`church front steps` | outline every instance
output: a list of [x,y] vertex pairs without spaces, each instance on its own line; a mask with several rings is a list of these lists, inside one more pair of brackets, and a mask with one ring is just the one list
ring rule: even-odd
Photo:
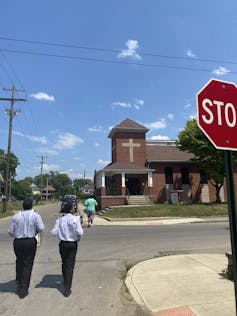
[[152,203],[149,198],[148,196],[144,195],[131,195],[127,197],[127,204],[130,205],[151,205]]

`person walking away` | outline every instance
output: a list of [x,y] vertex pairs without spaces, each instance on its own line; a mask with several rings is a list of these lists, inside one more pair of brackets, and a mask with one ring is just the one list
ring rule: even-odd
[[84,205],[86,206],[86,211],[88,219],[88,227],[91,227],[93,225],[93,221],[94,221],[96,207],[98,204],[96,200],[93,195],[94,194],[90,194],[88,199],[86,200]]
[[64,284],[64,296],[66,297],[70,296],[74,269],[78,245],[78,241],[83,234],[83,230],[81,224],[79,216],[75,216],[75,209],[73,203],[69,202],[64,205],[62,212],[65,214],[63,216],[57,219],[54,227],[51,232],[60,239],[59,246],[59,251],[61,256],[62,264],[62,272]]
[[44,230],[44,224],[41,217],[38,213],[34,211],[33,206],[33,197],[27,197],[23,202],[23,210],[14,215],[10,222],[8,232],[14,239],[13,243],[14,251],[16,258],[16,279],[17,293],[19,298],[23,298],[29,294],[29,288],[31,276],[36,250],[37,244],[36,235]]

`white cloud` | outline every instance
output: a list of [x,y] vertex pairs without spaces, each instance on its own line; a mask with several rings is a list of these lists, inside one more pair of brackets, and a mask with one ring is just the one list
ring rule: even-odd
[[140,55],[138,54],[136,50],[139,48],[138,41],[136,40],[128,40],[126,43],[127,48],[126,50],[122,50],[117,56],[117,57],[122,58],[127,58],[127,57],[135,59],[140,60],[142,59]]
[[212,73],[214,73],[216,75],[226,75],[226,74],[230,73],[230,69],[229,71],[227,68],[220,66],[220,67],[212,71]]
[[33,136],[27,135],[26,137],[32,141],[39,142],[45,144],[47,144],[47,138],[43,136],[44,137]]
[[191,49],[187,49],[186,54],[187,56],[191,58],[195,58],[196,56],[195,52],[194,54],[193,51]]
[[197,118],[196,114],[191,114],[189,117],[190,120],[195,119]]
[[135,99],[135,101],[131,103],[132,102],[113,102],[112,104],[113,108],[117,107],[128,108],[136,108],[134,109],[139,110],[142,106],[143,108],[144,102],[144,100],[140,99]]
[[30,95],[31,97],[36,99],[38,100],[51,101],[51,102],[55,101],[55,97],[52,95],[48,95],[47,93],[43,92],[38,92]]
[[53,147],[53,149],[60,150],[66,149],[70,149],[74,148],[77,144],[85,142],[80,138],[80,137],[70,133],[66,133],[58,135],[58,139],[56,143]]
[[135,109],[139,110],[142,106],[143,108],[144,102],[144,100],[140,99],[136,99],[134,104],[132,105],[136,108]]
[[191,107],[192,105],[189,103],[188,103],[184,105],[184,108],[187,109]]
[[13,134],[16,135],[24,137],[30,140],[35,142],[39,142],[43,144],[47,144],[48,142],[46,137],[44,136],[36,136],[28,135],[15,131],[13,131]]
[[50,148],[44,147],[39,147],[41,148],[36,148],[34,151],[38,153],[52,155],[57,155],[59,154],[58,151],[54,150]]
[[169,113],[168,116],[169,119],[172,120],[174,119],[174,114],[173,113]]
[[99,147],[101,145],[97,142],[95,142],[94,145],[95,147]]
[[151,123],[146,123],[142,125],[146,126],[148,129],[152,130],[157,129],[161,129],[166,128],[167,125],[165,119],[162,118],[160,121],[153,122]]
[[110,163],[110,161],[108,161],[100,159],[96,162],[99,164],[106,165]]
[[103,132],[103,130],[102,126],[95,126],[87,129],[89,130],[87,131],[94,132]]
[[112,105],[114,108],[117,107],[130,108],[133,106],[129,103],[125,102],[113,102]]
[[[44,171],[58,171],[60,168],[60,166],[56,164],[50,164],[44,163],[43,167],[44,169]],[[33,167],[33,169],[38,170],[42,169],[41,168],[41,166],[35,166],[37,167]]]
[[150,138],[152,140],[167,140],[171,139],[167,136],[155,135]]

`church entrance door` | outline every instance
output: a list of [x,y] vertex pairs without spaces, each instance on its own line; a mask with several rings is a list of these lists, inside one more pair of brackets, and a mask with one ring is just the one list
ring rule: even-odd
[[137,195],[141,194],[141,182],[139,178],[128,178],[126,182],[126,186],[128,190],[128,193],[131,195]]

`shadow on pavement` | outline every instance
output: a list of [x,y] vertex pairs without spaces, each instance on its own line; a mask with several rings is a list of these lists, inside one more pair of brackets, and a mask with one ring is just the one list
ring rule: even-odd
[[62,275],[45,275],[39,283],[35,285],[35,288],[53,288],[57,289],[60,293],[63,293],[63,282]]
[[15,293],[16,291],[16,284],[15,280],[10,280],[12,281],[9,281],[5,283],[0,283],[0,292],[11,293]]

